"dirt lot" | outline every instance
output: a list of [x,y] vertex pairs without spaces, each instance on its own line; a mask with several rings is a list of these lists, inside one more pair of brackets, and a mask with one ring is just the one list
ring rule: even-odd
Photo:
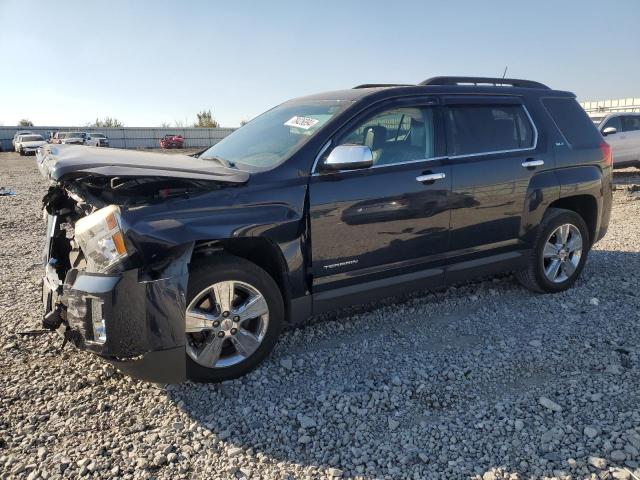
[[274,354],[261,368],[244,378],[216,386],[190,384],[160,387],[132,380],[93,357],[67,347],[60,353],[60,340],[52,335],[26,337],[17,333],[39,327],[41,258],[44,230],[40,200],[46,188],[32,158],[0,152],[0,186],[13,188],[17,195],[0,197],[0,446],[0,478],[269,478],[483,478],[593,478],[640,479],[640,193],[630,193],[625,185],[640,184],[640,171],[617,171],[614,211],[608,235],[591,253],[584,274],[573,290],[553,296],[536,295],[522,289],[508,276],[451,288],[320,322],[283,334]]

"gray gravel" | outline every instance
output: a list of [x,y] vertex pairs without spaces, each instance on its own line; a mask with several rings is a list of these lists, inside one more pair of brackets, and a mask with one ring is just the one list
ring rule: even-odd
[[246,377],[217,386],[187,384],[162,388],[130,379],[95,358],[68,347],[59,353],[60,340],[54,336],[22,337],[16,332],[39,327],[40,255],[44,231],[39,202],[45,188],[31,159],[0,153],[0,185],[16,189],[15,197],[0,197],[0,323],[0,478],[294,478],[475,478],[591,478],[640,479],[640,193],[627,191],[628,185],[640,184],[640,172],[631,170],[615,173],[619,184],[609,234],[591,253],[582,278],[571,291],[553,296],[534,295],[519,287],[509,275],[336,316],[284,334],[274,353],[261,368]]

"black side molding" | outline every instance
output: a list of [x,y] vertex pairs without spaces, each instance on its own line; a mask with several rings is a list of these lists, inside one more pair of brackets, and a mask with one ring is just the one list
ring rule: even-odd
[[313,314],[315,315],[342,307],[367,303],[387,297],[391,297],[417,290],[438,288],[443,286],[444,267],[436,267],[430,269],[389,277],[321,292],[313,295]]

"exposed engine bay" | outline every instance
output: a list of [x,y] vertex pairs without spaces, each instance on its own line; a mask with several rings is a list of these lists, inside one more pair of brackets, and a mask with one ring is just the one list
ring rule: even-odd
[[[84,176],[73,180],[73,182],[64,182],[62,188],[68,195],[75,200],[80,207],[86,209],[89,205],[95,209],[111,204],[126,206],[143,205],[178,197],[191,195],[195,193],[211,190],[217,188],[216,184],[210,181],[161,177],[126,177]],[[51,187],[50,190],[60,190],[60,187]]]
[[[195,241],[185,234],[185,222],[197,222],[201,218],[208,219],[207,208],[219,208],[204,200],[196,210],[189,201],[199,196],[218,195],[217,191],[241,185],[249,179],[249,172],[223,166],[216,162],[180,155],[168,155],[77,146],[47,145],[37,152],[36,161],[43,176],[49,181],[50,187],[43,199],[44,214],[47,224],[47,236],[44,256],[45,272],[43,278],[43,327],[57,331],[77,347],[96,354],[137,378],[168,382],[179,382],[185,379],[185,327],[186,293],[190,263]],[[226,200],[233,198],[232,194],[221,197]]]
[[[120,214],[128,208],[148,205],[174,197],[182,197],[217,188],[215,183],[195,180],[146,177],[130,178],[84,176],[71,182],[59,182],[51,186],[43,199],[43,203],[47,224],[47,242],[44,254],[45,274],[43,279],[44,327],[58,332],[77,347],[95,353],[125,369],[153,371],[148,359],[142,368],[143,357],[151,352],[166,351],[176,359],[176,369],[168,373],[166,378],[174,381],[184,376],[183,357],[178,354],[184,341],[184,297],[188,275],[187,266],[192,251],[187,248],[154,280],[143,270],[134,245],[125,235],[126,225]],[[150,337],[142,334],[150,324],[158,334]],[[141,377],[147,373],[131,373]],[[163,372],[154,372],[155,377]]]
[[124,208],[151,204],[173,198],[186,197],[220,187],[213,182],[187,179],[174,179],[163,177],[138,177],[134,178],[124,177],[84,176],[71,182],[60,182],[51,186],[43,199],[43,206],[47,214],[56,217],[54,231],[50,231],[51,243],[49,251],[49,264],[51,260],[62,281],[70,268],[87,269],[86,259],[79,245],[75,240],[75,224],[82,218],[110,205],[116,205]]

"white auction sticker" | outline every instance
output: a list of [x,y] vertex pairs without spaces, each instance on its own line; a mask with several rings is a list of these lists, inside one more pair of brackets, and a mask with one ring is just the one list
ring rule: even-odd
[[297,116],[296,115],[283,124],[286,126],[298,128],[302,129],[307,130],[319,123],[319,120],[313,118]]

